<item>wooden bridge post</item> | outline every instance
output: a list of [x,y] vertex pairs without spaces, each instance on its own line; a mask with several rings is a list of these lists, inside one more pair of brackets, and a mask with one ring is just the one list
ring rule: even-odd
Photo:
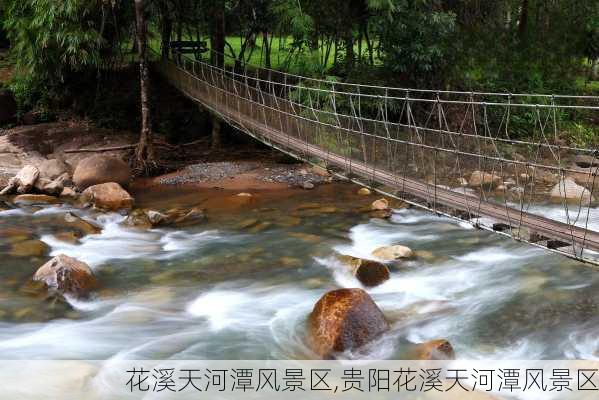
[[212,150],[220,149],[221,145],[221,121],[219,117],[213,113],[211,113],[212,131],[211,142],[211,146]]

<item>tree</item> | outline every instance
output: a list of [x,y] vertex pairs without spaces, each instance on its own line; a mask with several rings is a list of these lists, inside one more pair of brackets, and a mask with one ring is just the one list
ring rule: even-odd
[[211,31],[210,31],[212,55],[212,62],[218,66],[224,66],[225,38],[226,33],[225,26],[225,12],[226,6],[224,0],[213,0],[212,5],[209,9],[209,15],[212,20]]
[[417,1],[399,0],[391,10],[389,14],[381,17],[376,25],[383,62],[388,70],[402,76],[403,80],[419,86],[436,86],[441,84],[440,79],[447,75],[447,71],[451,68],[451,61],[454,55],[452,38],[456,28],[454,12],[442,10],[440,1],[434,0],[421,0]]
[[156,164],[152,133],[149,97],[150,83],[147,56],[147,25],[143,0],[135,0],[134,3],[135,8],[137,45],[139,61],[140,85],[141,113],[141,130],[139,142],[136,152],[136,160],[138,167],[145,172],[149,172],[155,168]]
[[53,86],[62,83],[70,73],[91,67],[96,68],[102,60],[100,53],[104,40],[100,32],[101,13],[96,2],[77,0],[54,1],[50,0],[7,0],[5,26],[12,46],[11,50],[17,62],[15,71],[21,76],[27,76],[38,83],[42,82],[47,86]]

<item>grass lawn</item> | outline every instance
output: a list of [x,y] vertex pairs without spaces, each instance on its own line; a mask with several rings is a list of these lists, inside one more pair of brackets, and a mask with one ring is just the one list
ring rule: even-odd
[[[332,45],[328,53],[323,43],[318,50],[313,51],[304,46],[300,52],[293,45],[293,39],[290,37],[276,37],[271,39],[271,67],[274,69],[283,70],[303,75],[312,76],[322,76],[334,66],[334,49]],[[244,55],[246,62],[251,65],[258,66],[265,66],[266,61],[264,41],[263,36],[257,36],[254,46],[246,48]],[[236,36],[228,36],[226,40],[228,44],[225,47],[225,53],[228,57],[226,63],[232,65],[234,62],[234,57],[238,57],[243,43],[243,38]],[[160,41],[156,36],[150,40],[149,46],[154,50],[160,51]],[[365,41],[362,46],[362,58],[366,60],[368,57],[367,46]],[[340,48],[337,55],[340,59],[344,58],[345,51]],[[356,43],[355,48],[356,56],[359,52],[359,47]],[[202,38],[204,39],[210,48],[210,42],[207,38]],[[184,37],[183,40],[196,40],[192,38]],[[379,62],[375,55],[375,63]]]

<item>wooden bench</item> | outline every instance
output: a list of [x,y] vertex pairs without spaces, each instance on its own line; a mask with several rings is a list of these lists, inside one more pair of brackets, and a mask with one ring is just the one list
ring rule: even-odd
[[200,59],[202,54],[208,51],[207,41],[171,41],[170,46],[171,52],[173,56],[177,53],[182,54],[192,54],[198,59]]

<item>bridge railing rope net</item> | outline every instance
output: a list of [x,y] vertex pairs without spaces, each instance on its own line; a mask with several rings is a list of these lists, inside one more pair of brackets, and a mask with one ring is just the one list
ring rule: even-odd
[[599,112],[599,96],[561,96],[424,90],[350,84],[304,77],[247,65],[219,67],[180,55],[157,62],[158,69],[170,82],[191,99],[200,103],[236,127],[270,145],[307,161],[320,164],[340,175],[434,211],[466,220],[479,227],[489,229],[590,263],[599,264],[599,212],[595,207],[599,199],[599,154],[594,150],[566,144],[560,138],[561,121],[583,118],[596,123]]

